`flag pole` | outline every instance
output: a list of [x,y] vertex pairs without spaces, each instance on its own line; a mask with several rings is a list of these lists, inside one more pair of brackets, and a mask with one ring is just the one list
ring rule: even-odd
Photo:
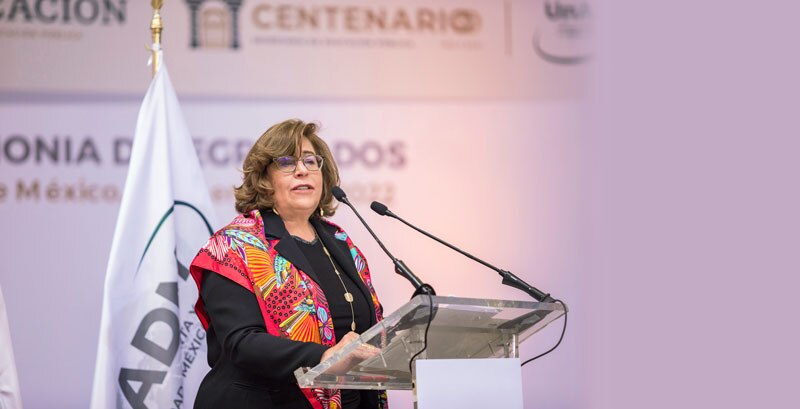
[[160,12],[163,2],[163,0],[152,0],[151,3],[153,10],[153,14],[150,26],[152,34],[153,45],[151,49],[152,57],[152,72],[153,78],[157,73],[160,64],[159,54],[161,42],[161,34],[163,27]]

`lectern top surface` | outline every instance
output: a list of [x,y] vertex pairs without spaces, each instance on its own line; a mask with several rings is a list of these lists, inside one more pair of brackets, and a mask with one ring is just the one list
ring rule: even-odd
[[[518,345],[564,313],[563,305],[557,303],[480,299],[419,295],[414,298],[365,332],[356,340],[345,346],[335,355],[313,368],[301,368],[295,371],[300,387],[319,387],[361,389],[411,389],[412,375],[409,369],[409,360],[419,351],[425,349],[418,359],[450,359],[509,358],[518,356]],[[361,362],[353,362],[351,354],[361,343],[375,347],[378,354]],[[348,361],[349,371],[342,373],[333,373],[332,366],[341,361]]]

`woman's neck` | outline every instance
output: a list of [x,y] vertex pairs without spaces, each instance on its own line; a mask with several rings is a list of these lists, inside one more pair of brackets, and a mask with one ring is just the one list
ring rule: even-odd
[[303,239],[308,241],[312,241],[316,235],[315,231],[309,220],[309,216],[284,215],[282,212],[280,215],[289,234]]

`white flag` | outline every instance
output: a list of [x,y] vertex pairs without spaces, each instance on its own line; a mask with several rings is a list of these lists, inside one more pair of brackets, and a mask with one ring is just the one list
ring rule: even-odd
[[147,92],[139,112],[127,178],[112,244],[106,276],[101,325],[91,405],[95,409],[122,408],[191,408],[201,380],[208,371],[205,333],[192,308],[198,296],[196,286],[187,269],[189,263],[211,234],[214,225],[212,205],[193,143],[183,117],[165,65],[162,64]]
[[0,290],[0,409],[22,409],[22,404],[18,378],[13,350],[4,300],[1,288]]

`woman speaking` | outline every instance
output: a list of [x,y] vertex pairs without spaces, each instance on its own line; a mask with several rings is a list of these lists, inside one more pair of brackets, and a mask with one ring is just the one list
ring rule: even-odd
[[[325,218],[334,215],[335,205],[331,189],[339,184],[338,170],[328,145],[316,134],[317,125],[289,119],[271,127],[258,139],[244,160],[242,184],[235,189],[236,209],[241,214],[211,237],[192,262],[190,272],[198,285],[200,296],[195,309],[207,332],[209,372],[202,382],[195,401],[195,408],[282,408],[374,409],[387,407],[385,391],[299,389],[293,375],[295,368],[315,366],[382,319],[382,309],[373,287],[366,259],[342,229]],[[351,355],[353,360],[365,359],[375,352],[364,344]]]

